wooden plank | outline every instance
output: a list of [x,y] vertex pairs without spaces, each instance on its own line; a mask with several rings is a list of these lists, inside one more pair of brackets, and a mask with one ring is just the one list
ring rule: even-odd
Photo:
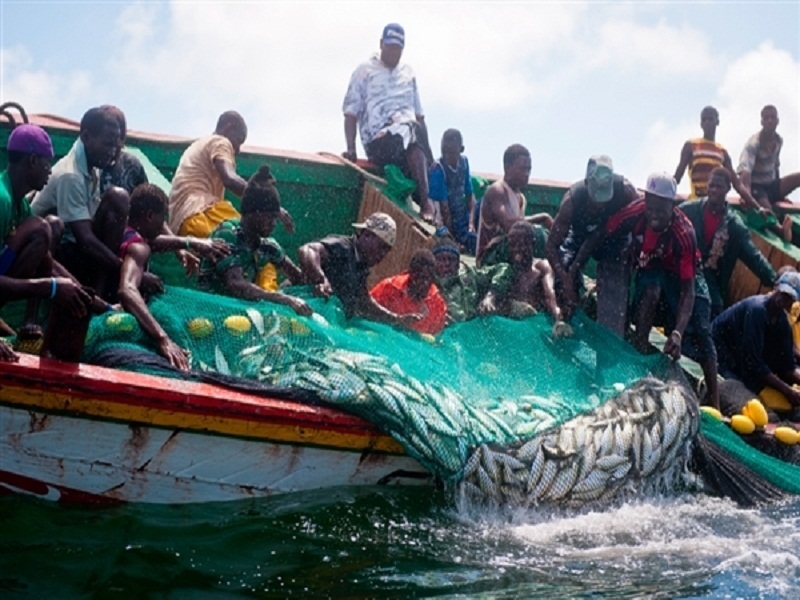
[[[768,239],[757,232],[751,231],[751,238],[754,244],[770,263],[776,271],[785,266],[800,267],[800,261],[797,257],[797,248],[778,240],[772,236],[772,240]],[[760,281],[740,260],[737,264],[730,282],[728,291],[731,304],[753,295],[767,293],[772,288],[763,286]]]
[[371,287],[383,279],[395,275],[407,269],[411,257],[415,251],[421,248],[432,248],[435,242],[433,238],[413,216],[390,200],[371,184],[365,182],[362,200],[358,214],[359,223],[372,213],[380,211],[389,214],[397,224],[397,241],[395,245],[383,261],[373,268],[367,284]]

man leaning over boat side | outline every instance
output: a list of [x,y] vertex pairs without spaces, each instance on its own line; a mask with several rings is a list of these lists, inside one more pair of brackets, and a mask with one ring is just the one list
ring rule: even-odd
[[231,248],[230,255],[218,260],[204,259],[200,267],[199,284],[200,289],[210,289],[219,293],[249,300],[262,300],[288,306],[298,314],[308,316],[313,310],[302,300],[277,291],[277,280],[273,289],[266,290],[255,283],[255,279],[271,264],[273,272],[281,271],[295,284],[303,282],[302,272],[290,259],[275,239],[270,236],[280,215],[280,197],[268,165],[263,165],[250,179],[243,194],[241,204],[241,219],[229,219],[220,224],[211,234],[211,239],[227,245]]
[[544,257],[547,230],[553,225],[552,217],[545,213],[525,216],[526,199],[522,190],[528,185],[531,169],[531,158],[529,150],[520,144],[513,144],[506,149],[503,156],[504,177],[487,188],[481,203],[477,242],[476,261],[477,266],[490,265],[509,261],[507,234],[514,223],[520,220],[526,220],[534,224],[537,240],[534,256]]
[[500,265],[477,269],[460,263],[460,251],[456,242],[445,237],[440,239],[432,250],[435,258],[439,289],[447,305],[447,323],[467,321],[478,316],[478,304],[488,291],[492,272]]
[[[118,121],[112,108],[108,105],[89,109],[81,119],[79,136],[68,153],[54,165],[49,182],[35,198],[30,206],[35,214],[42,217],[55,214],[64,224],[64,231],[56,257],[82,284],[90,287],[108,302],[115,302],[121,260],[117,253],[127,221],[129,205],[129,194],[121,188],[113,187],[100,196],[98,171],[111,163],[118,149],[120,133]],[[143,282],[148,290],[159,291],[163,289],[160,279],[149,273]]]
[[166,194],[157,186],[150,184],[140,184],[131,195],[129,217],[118,251],[122,261],[119,284],[119,296],[123,309],[134,315],[142,330],[157,344],[158,352],[168,360],[172,366],[184,371],[189,369],[187,352],[172,341],[150,312],[140,288],[152,252],[170,251],[187,246],[202,255],[215,258],[223,257],[229,251],[227,245],[210,240],[163,235],[162,230],[167,211],[168,201]]
[[633,308],[635,331],[632,342],[641,353],[650,351],[649,336],[653,325],[662,325],[669,333],[662,352],[676,360],[683,354],[698,362],[702,368],[708,392],[706,402],[715,408],[719,407],[717,380],[717,358],[710,330],[710,305],[706,283],[702,273],[694,228],[689,220],[676,205],[677,185],[673,177],[665,173],[654,173],[648,177],[644,199],[630,203],[609,218],[603,229],[596,232],[583,245],[576,260],[580,264],[584,264],[606,235],[631,233],[631,243],[628,254],[636,274]]
[[351,162],[356,160],[356,132],[360,131],[362,144],[370,162],[380,167],[390,164],[397,165],[417,183],[416,200],[420,207],[420,217],[431,224],[434,219],[434,209],[428,195],[428,170],[433,158],[428,139],[427,129],[417,87],[416,76],[408,64],[399,65],[405,42],[405,33],[403,27],[395,23],[385,25],[380,42],[380,52],[356,68],[351,77],[343,103],[346,150],[342,155]]
[[436,260],[430,249],[418,249],[411,257],[407,271],[384,279],[377,283],[370,292],[371,297],[385,308],[399,315],[417,313],[423,315],[422,319],[409,323],[410,328],[420,333],[435,335],[441,332],[446,323],[447,306],[439,291],[436,281]]
[[759,279],[764,286],[772,286],[776,278],[775,270],[752,242],[749,231],[739,216],[728,207],[726,196],[731,186],[731,178],[728,170],[723,167],[717,167],[711,171],[707,187],[707,196],[695,201],[681,203],[680,208],[689,219],[694,227],[701,256],[703,273],[707,283],[710,296],[712,321],[729,304],[728,293],[730,283],[737,261],[741,260]]
[[362,223],[353,224],[357,231],[355,235],[347,236],[333,235],[302,245],[298,251],[300,265],[306,282],[314,286],[314,294],[326,298],[335,295],[341,302],[347,319],[358,316],[399,326],[408,327],[423,316],[418,314],[399,315],[384,308],[370,296],[367,284],[370,268],[380,263],[391,250],[396,240],[396,225],[391,216],[381,212],[370,214]]
[[[726,309],[712,322],[712,333],[718,356],[720,373],[727,379],[725,393],[721,397],[721,406],[723,414],[732,415],[741,412],[742,407],[754,394],[761,395],[770,413],[770,421],[776,421],[783,417],[793,421],[800,421],[800,391],[793,386],[800,383],[800,371],[795,360],[795,351],[791,326],[786,317],[786,312],[800,297],[800,275],[796,272],[783,272],[771,293],[747,298]],[[780,399],[763,394],[768,387],[779,394]],[[737,384],[745,389],[738,389]]]
[[[744,187],[749,190],[758,203],[765,208],[775,212],[777,202],[783,199],[800,186],[800,172],[796,172],[783,177],[780,176],[780,156],[783,140],[776,130],[779,123],[778,112],[775,106],[767,105],[761,110],[761,121],[762,129],[749,138],[741,154],[737,171]],[[791,242],[791,221],[784,218],[783,225],[786,232],[785,239]]]
[[[32,215],[26,195],[30,192],[43,189],[49,177],[54,153],[50,138],[44,130],[34,124],[23,124],[13,130],[7,141],[8,166],[0,176],[0,237],[2,244],[0,251],[0,307],[9,300],[49,298],[79,318],[86,315],[91,299],[59,264],[53,260],[51,253],[52,227],[46,220]],[[16,356],[6,343],[0,340],[0,360],[16,360]],[[38,326],[35,322],[35,312],[29,305],[24,326]],[[0,318],[0,335],[11,335],[15,332]]]
[[[586,178],[572,185],[564,195],[546,244],[546,256],[555,274],[557,293],[568,318],[578,305],[579,290],[582,286],[582,270],[584,265],[574,261],[581,247],[591,234],[604,226],[609,217],[630,203],[639,199],[639,194],[631,183],[621,175],[614,173],[612,159],[604,154],[590,157],[587,165]],[[597,261],[597,321],[623,338],[627,321],[627,295],[630,273],[622,254],[629,244],[629,235],[605,236],[603,243],[591,256]]]
[[[196,140],[183,153],[175,173],[169,198],[169,227],[180,236],[209,237],[214,229],[225,220],[241,218],[240,214],[230,201],[226,200],[224,196],[226,190],[239,197],[244,193],[248,182],[236,173],[236,158],[247,137],[248,130],[244,119],[238,112],[230,110],[220,114],[213,134]],[[280,220],[290,233],[294,231],[294,223],[288,212],[282,208]]]
[[[521,318],[534,314],[540,310],[546,310],[556,323],[563,322],[562,312],[557,303],[554,287],[553,271],[545,259],[534,259],[534,250],[536,243],[536,235],[533,224],[526,221],[517,221],[512,225],[508,235],[510,260],[509,264],[498,265],[491,278],[489,290],[478,306],[479,313],[485,315],[497,313],[514,318]],[[561,331],[560,325],[554,331]]]

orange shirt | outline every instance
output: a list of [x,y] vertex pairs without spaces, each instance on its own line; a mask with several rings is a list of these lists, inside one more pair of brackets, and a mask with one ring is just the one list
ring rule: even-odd
[[431,285],[426,296],[420,301],[411,298],[408,292],[408,272],[392,277],[386,278],[374,286],[370,293],[374,300],[388,310],[400,315],[419,313],[425,315],[422,319],[411,325],[411,328],[421,333],[437,334],[445,327],[447,310],[446,304],[435,284]]

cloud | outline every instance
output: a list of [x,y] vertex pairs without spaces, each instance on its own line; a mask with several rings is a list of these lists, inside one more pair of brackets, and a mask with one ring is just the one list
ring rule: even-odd
[[635,73],[646,78],[672,76],[680,76],[685,79],[703,77],[710,73],[717,63],[712,54],[707,34],[699,29],[685,25],[678,27],[668,25],[662,17],[656,24],[652,25],[640,23],[633,20],[610,20],[600,24],[598,44],[592,48],[591,56],[587,57],[587,64],[592,68],[607,67]]
[[92,85],[92,78],[89,72],[84,70],[73,70],[67,73],[55,74],[36,68],[34,59],[26,48],[19,46],[0,49],[0,96],[5,101],[17,101],[27,110],[40,110],[42,106],[54,111],[68,111],[85,103],[90,96]]
[[[800,62],[789,53],[774,47],[772,43],[767,42],[733,60],[720,74],[712,104],[720,111],[720,123],[716,137],[727,149],[736,168],[740,153],[748,138],[760,129],[760,109],[767,104],[774,104],[778,108],[781,121],[778,131],[785,137],[781,157],[782,171],[784,175],[797,171],[800,166],[800,75]],[[672,173],[679,160],[680,149],[686,140],[702,134],[699,125],[699,113],[703,106],[698,105],[695,114],[673,122],[662,119],[655,120],[647,130],[637,153],[634,174],[638,182],[643,182],[650,171],[665,170]],[[689,192],[688,177],[684,177],[679,188],[684,194]],[[796,201],[800,201],[800,190],[789,196]]]

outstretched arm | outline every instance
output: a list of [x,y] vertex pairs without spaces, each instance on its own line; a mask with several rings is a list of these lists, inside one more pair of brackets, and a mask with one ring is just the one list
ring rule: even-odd
[[539,260],[534,262],[534,267],[538,272],[544,304],[547,310],[553,317],[555,321],[562,321],[564,317],[561,310],[558,305],[555,292],[554,281],[554,273],[547,261]]
[[695,297],[694,278],[681,280],[680,285],[680,295],[677,309],[677,313],[675,327],[669,335],[663,349],[664,354],[668,355],[675,359],[681,358],[681,345],[684,333],[690,319],[694,306]]
[[310,242],[300,247],[298,251],[300,266],[305,281],[314,286],[313,291],[315,295],[329,298],[333,292],[331,285],[324,272],[323,267],[328,258],[328,253],[324,246],[318,242]]
[[680,160],[675,172],[674,176],[676,183],[680,183],[681,180],[685,172],[693,157],[693,150],[691,142],[687,141],[682,148],[681,153]]
[[248,280],[244,279],[241,267],[236,264],[227,269],[223,274],[223,281],[226,289],[232,296],[249,300],[261,300],[283,305],[290,307],[298,314],[308,316],[313,312],[309,305],[302,300],[279,292],[270,292],[263,289]]
[[187,352],[172,341],[150,312],[139,290],[146,263],[150,256],[150,249],[146,244],[134,243],[127,247],[120,272],[119,298],[124,309],[135,316],[138,323],[148,336],[156,342],[160,354],[169,360],[171,365],[183,371],[187,371],[189,367]]
[[766,213],[772,213],[771,207],[760,204],[752,195],[749,186],[745,186],[737,174],[733,167],[731,159],[727,151],[724,152],[723,166],[728,172],[731,178],[732,186],[741,197],[746,207],[752,209]]
[[241,198],[248,183],[236,173],[234,165],[229,161],[222,158],[214,158],[214,165],[222,180],[225,188]]

